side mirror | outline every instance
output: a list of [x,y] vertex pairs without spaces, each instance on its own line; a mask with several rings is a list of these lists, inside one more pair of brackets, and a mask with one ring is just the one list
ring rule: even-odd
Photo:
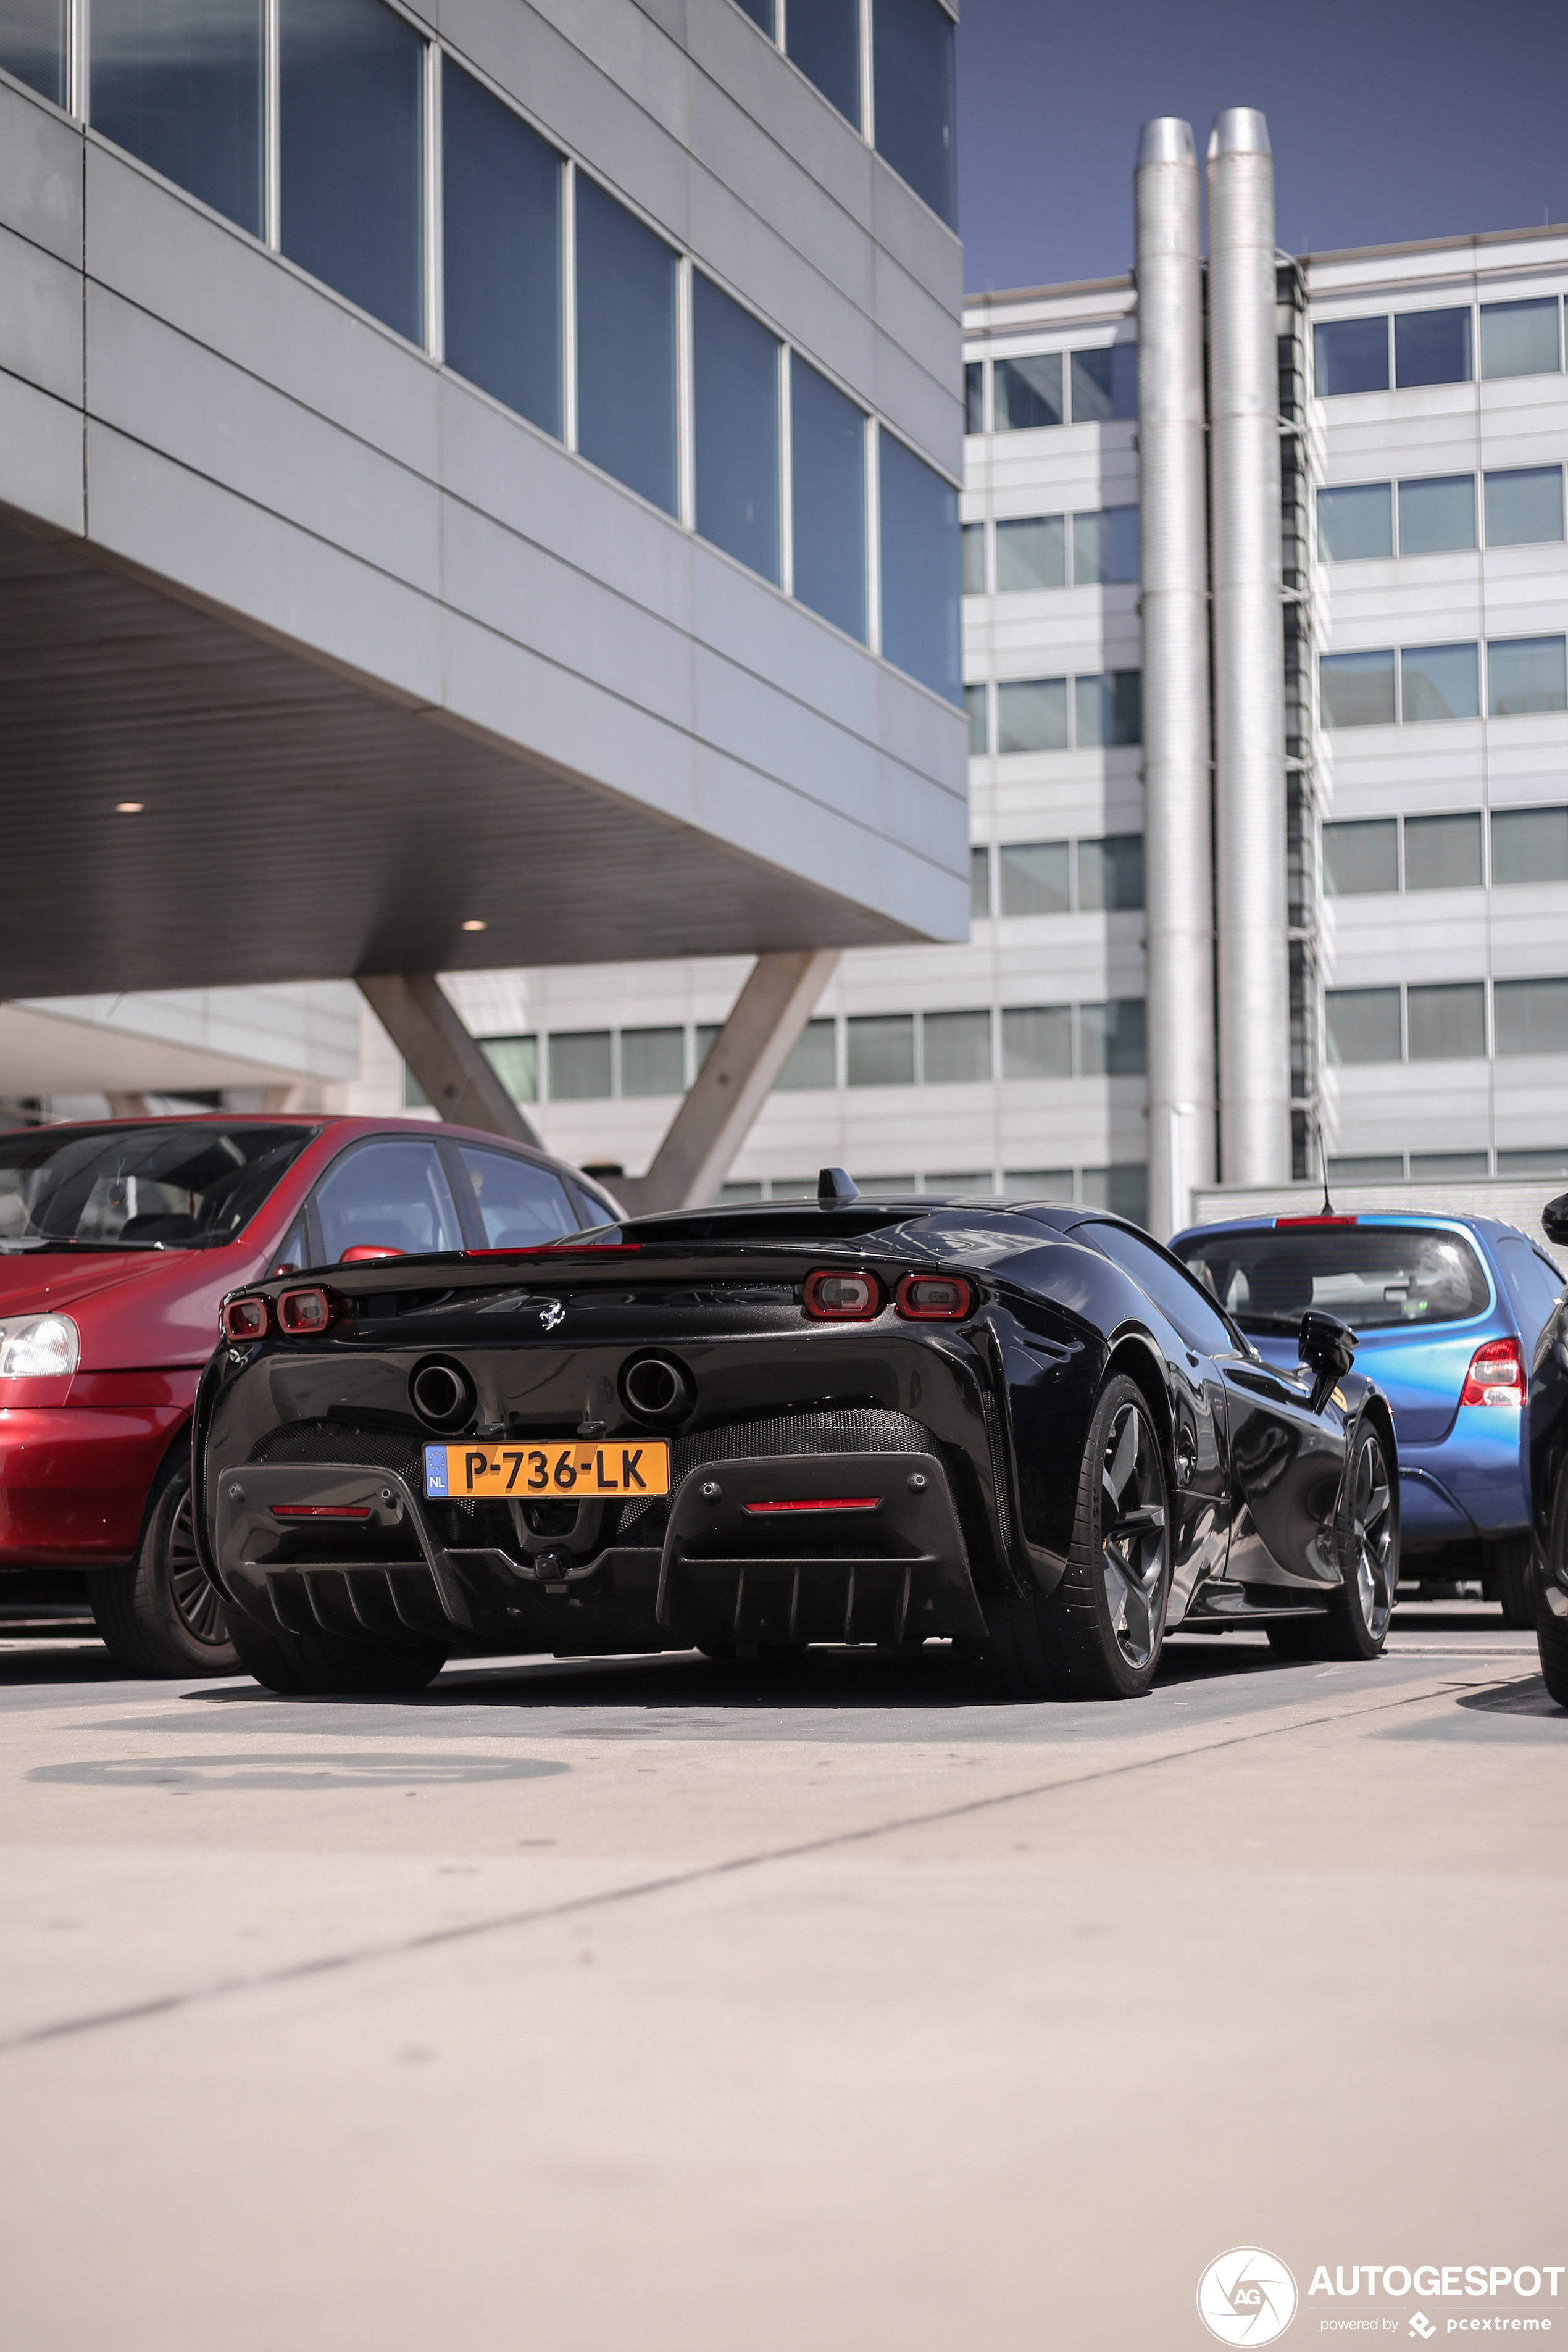
[[1358,1342],[1354,1331],[1340,1319],[1324,1312],[1310,1311],[1303,1316],[1300,1330],[1299,1348],[1300,1360],[1314,1374],[1310,1408],[1314,1413],[1321,1412],[1339,1380],[1352,1369]]
[[1568,1245],[1568,1192],[1551,1200],[1542,1213],[1542,1227],[1548,1240],[1558,1246]]

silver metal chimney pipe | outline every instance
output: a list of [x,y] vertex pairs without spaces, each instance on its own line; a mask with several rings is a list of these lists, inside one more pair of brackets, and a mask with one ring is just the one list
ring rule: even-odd
[[1276,1184],[1290,1177],[1289,1076],[1276,264],[1273,163],[1267,123],[1258,110],[1238,107],[1217,116],[1208,147],[1211,474],[1214,599],[1220,1130],[1221,1175],[1226,1183]]
[[1191,1188],[1215,1181],[1215,1101],[1207,567],[1200,189],[1193,132],[1186,121],[1161,117],[1142,127],[1135,174],[1146,890],[1150,1223],[1161,1240],[1189,1221]]

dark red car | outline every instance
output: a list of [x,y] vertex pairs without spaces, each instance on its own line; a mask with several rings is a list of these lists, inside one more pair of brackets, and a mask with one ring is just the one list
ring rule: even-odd
[[385,1255],[541,1244],[617,1216],[618,1207],[574,1169],[489,1134],[414,1119],[213,1115],[46,1127],[0,1133],[0,1570],[84,1570],[96,1623],[118,1662],[138,1675],[227,1672],[237,1664],[220,1604],[197,1564],[190,1529],[189,1420],[201,1371],[216,1343],[218,1303],[226,1291],[274,1273]]

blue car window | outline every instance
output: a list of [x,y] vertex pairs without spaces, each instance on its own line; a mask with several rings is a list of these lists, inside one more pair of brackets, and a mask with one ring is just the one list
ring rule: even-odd
[[1527,1355],[1531,1353],[1542,1328],[1553,1312],[1563,1287],[1563,1276],[1557,1267],[1523,1237],[1502,1237],[1498,1244],[1498,1255],[1510,1297],[1519,1318]]
[[1309,1307],[1335,1314],[1359,1332],[1419,1328],[1467,1319],[1487,1311],[1490,1287],[1476,1251],[1463,1235],[1437,1227],[1310,1223],[1237,1233],[1220,1230],[1186,1238],[1178,1253],[1192,1272],[1208,1281],[1222,1305],[1246,1332],[1295,1332]]

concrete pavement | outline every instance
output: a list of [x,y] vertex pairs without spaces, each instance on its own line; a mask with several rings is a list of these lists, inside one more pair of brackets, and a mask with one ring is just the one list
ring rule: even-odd
[[[1564,2094],[1566,1717],[1545,1698],[1532,1644],[1481,1607],[1401,1609],[1390,1657],[1372,1666],[1279,1666],[1258,1638],[1173,1641],[1154,1692],[1131,1706],[1006,1706],[938,1645],[910,1662],[823,1652],[776,1675],[694,1661],[456,1663],[419,1702],[285,1704],[240,1681],[177,1685],[116,1681],[100,1650],[23,1637],[0,1645],[0,2265],[8,2345],[31,2347],[564,2347],[1181,2346],[1208,2343],[1194,2306],[1202,2267],[1229,2246],[1268,2248],[1297,2274],[1296,2343],[1373,2305],[1308,2293],[1319,2264],[1540,2264],[1568,2260],[1557,2174]],[[1563,2296],[1509,2305],[1568,2327]],[[1493,2305],[1426,2299],[1436,2325]],[[1413,2298],[1376,2305],[1406,2341]]]

